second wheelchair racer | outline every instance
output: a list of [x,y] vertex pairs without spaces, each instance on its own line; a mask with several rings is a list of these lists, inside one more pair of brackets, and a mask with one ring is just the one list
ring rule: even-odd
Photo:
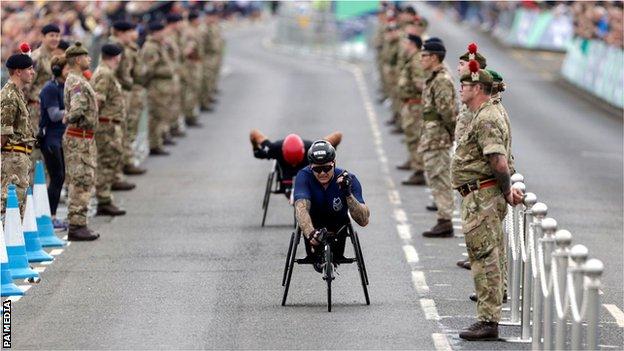
[[[315,270],[321,271],[321,259],[322,251],[316,247],[320,244],[319,237],[325,228],[328,232],[336,233],[349,222],[349,214],[357,224],[363,227],[368,224],[370,212],[362,197],[362,188],[356,176],[342,169],[336,167],[335,161],[336,153],[335,148],[328,142],[324,140],[314,141],[307,154],[309,165],[298,172],[296,176],[294,195],[296,220],[305,238],[307,258],[313,261]],[[330,244],[336,262],[340,262],[344,255],[346,232],[334,237]]]

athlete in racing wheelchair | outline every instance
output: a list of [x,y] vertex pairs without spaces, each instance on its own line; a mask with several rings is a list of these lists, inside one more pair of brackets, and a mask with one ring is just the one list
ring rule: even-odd
[[[335,148],[325,140],[320,140],[313,143],[307,154],[310,165],[298,172],[294,191],[295,211],[297,226],[295,233],[292,233],[282,282],[284,289],[282,304],[285,306],[294,264],[312,264],[315,270],[321,274],[327,285],[328,311],[331,311],[331,283],[334,278],[334,270],[340,264],[356,263],[358,268],[367,306],[370,302],[367,288],[368,279],[358,236],[351,224],[350,217],[359,225],[363,227],[368,224],[370,212],[363,199],[361,186],[356,176],[346,171],[335,167]],[[353,244],[355,258],[344,258],[345,243],[348,236]],[[297,247],[303,235],[307,256],[302,259],[296,259]]]
[[[250,136],[250,140],[252,145],[255,158],[274,160],[273,167],[268,177],[262,204],[263,213],[262,226],[264,226],[271,194],[283,194],[290,200],[293,186],[293,179],[299,170],[308,165],[306,154],[312,144],[312,141],[304,140],[296,134],[289,134],[285,139],[272,142],[263,134],[258,129],[252,129]],[[323,138],[336,148],[340,144],[342,137],[342,133],[338,132],[334,132]]]

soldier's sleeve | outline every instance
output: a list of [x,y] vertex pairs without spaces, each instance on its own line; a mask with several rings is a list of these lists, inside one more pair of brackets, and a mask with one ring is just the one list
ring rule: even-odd
[[456,106],[454,86],[450,79],[440,79],[435,82],[436,86],[435,92],[433,97],[436,110],[440,117],[445,128],[453,135],[456,121]]
[[150,47],[146,47],[142,52],[142,61],[144,65],[144,72],[145,81],[149,81],[153,76],[156,69],[156,65],[158,64],[159,57],[157,51]]
[[6,96],[2,96],[0,103],[1,128],[1,135],[5,136],[14,134],[13,125],[15,121],[15,117],[17,114],[19,109],[17,104],[14,99],[12,99]]
[[505,130],[503,127],[501,118],[497,118],[494,110],[481,111],[485,114],[477,119],[476,131],[477,141],[481,149],[484,156],[495,154],[499,154],[507,156],[507,153],[505,147]]
[[66,115],[68,123],[73,123],[77,121],[84,116],[85,112],[89,105],[89,102],[86,94],[88,94],[85,87],[80,84],[80,82],[75,82],[70,86],[69,86],[67,91],[70,97],[70,102],[69,106],[65,106],[66,110]]
[[93,78],[92,85],[94,90],[96,94],[96,99],[98,103],[98,106],[102,106],[106,102],[108,95],[110,84],[111,77],[105,74],[96,74]]
[[131,69],[131,56],[127,54],[129,50],[124,48],[123,54],[124,56],[117,68],[116,74],[117,78],[121,85],[124,90],[131,90],[133,85],[133,79]]

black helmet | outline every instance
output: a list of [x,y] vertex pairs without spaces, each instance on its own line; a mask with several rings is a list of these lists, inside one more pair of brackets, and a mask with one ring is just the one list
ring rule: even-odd
[[330,162],[334,161],[336,154],[335,149],[328,141],[324,140],[316,140],[311,146],[308,151],[307,155],[309,163],[314,164],[321,164]]

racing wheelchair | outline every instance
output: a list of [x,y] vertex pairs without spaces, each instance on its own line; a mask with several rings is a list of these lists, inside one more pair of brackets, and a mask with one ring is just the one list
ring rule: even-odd
[[[274,160],[271,172],[268,175],[262,206],[263,213],[261,226],[264,227],[268,210],[271,194],[282,194],[289,198],[290,203],[293,203],[292,195],[293,191],[294,179],[283,179],[283,173],[277,161]],[[294,217],[294,209],[293,211],[293,219]]]
[[[369,283],[358,235],[349,222],[336,233],[332,233],[325,231],[319,239],[321,243],[317,248],[322,248],[321,262],[322,270],[322,279],[326,282],[327,288],[327,302],[328,312],[331,312],[332,307],[331,296],[331,283],[335,278],[334,273],[335,267],[339,264],[349,264],[356,263],[358,268],[365,299],[367,305],[370,305],[368,290]],[[297,248],[302,238],[302,230],[297,226],[295,231],[291,235],[286,261],[283,274],[282,285],[284,289],[282,301],[282,306],[285,306],[291,280],[293,270],[295,264],[314,264],[315,261],[307,258],[301,259],[296,259]],[[350,238],[353,248],[355,257],[351,258],[343,257],[335,257],[330,245],[330,241],[340,235],[345,235]]]

